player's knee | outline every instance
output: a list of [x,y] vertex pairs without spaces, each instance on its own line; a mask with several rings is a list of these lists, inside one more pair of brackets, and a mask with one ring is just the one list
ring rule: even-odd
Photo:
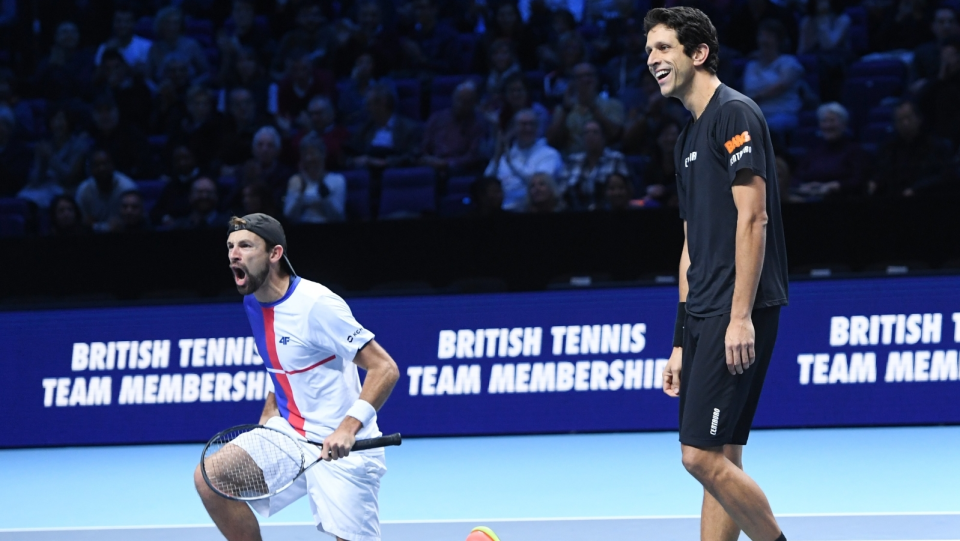
[[203,477],[200,466],[198,464],[194,472],[194,481],[195,487],[197,491],[201,498],[205,498],[213,493],[212,492],[207,485]]
[[684,446],[682,450],[682,463],[684,467],[692,476],[701,481],[707,477],[710,468],[709,465],[710,460],[709,453],[703,450],[689,446]]

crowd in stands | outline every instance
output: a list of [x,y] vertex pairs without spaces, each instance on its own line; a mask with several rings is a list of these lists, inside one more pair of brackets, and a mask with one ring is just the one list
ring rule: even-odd
[[289,224],[427,216],[489,215],[504,212],[614,212],[676,205],[674,146],[690,116],[677,101],[663,98],[646,66],[643,16],[651,6],[693,5],[707,12],[719,30],[721,80],[753,98],[764,113],[775,145],[783,204],[841,199],[957,195],[960,134],[960,5],[932,0],[582,0],[179,0],[51,0],[37,3],[2,2],[0,10],[0,235],[222,228],[231,214],[266,212]]

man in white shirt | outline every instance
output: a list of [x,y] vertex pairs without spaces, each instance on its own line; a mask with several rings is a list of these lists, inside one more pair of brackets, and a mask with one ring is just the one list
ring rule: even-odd
[[120,202],[121,195],[130,191],[135,191],[139,188],[136,183],[122,173],[115,171],[113,160],[109,152],[103,149],[92,152],[89,161],[89,169],[91,176],[79,185],[76,192],[76,200],[83,216],[84,221],[96,231],[107,231],[111,229],[111,221],[115,221],[119,218]]
[[[244,295],[244,308],[272,385],[259,423],[287,433],[296,439],[323,440],[323,450],[311,445],[301,446],[309,462],[322,458],[326,462],[308,469],[291,487],[268,499],[245,503],[220,497],[207,486],[198,465],[193,478],[204,505],[223,535],[230,541],[261,539],[258,523],[250,507],[267,518],[307,494],[318,530],[336,537],[340,541],[380,541],[378,497],[380,479],[386,472],[384,449],[350,453],[356,439],[379,437],[377,410],[382,407],[400,376],[398,367],[386,351],[374,339],[374,334],[358,323],[344,300],[320,284],[299,278],[288,260],[284,230],[274,218],[264,214],[252,214],[231,220],[227,242],[228,256],[238,291]],[[237,441],[233,442],[253,456],[257,451]],[[357,367],[367,371],[362,386]]]
[[535,173],[548,173],[554,178],[564,178],[564,164],[559,152],[548,145],[545,139],[537,137],[538,121],[536,113],[531,109],[524,109],[515,114],[516,141],[507,148],[508,142],[506,137],[502,137],[498,143],[497,152],[486,169],[484,175],[497,177],[501,182],[504,194],[503,209],[508,210],[521,211],[525,204],[529,182]]
[[113,24],[114,36],[99,47],[95,57],[95,64],[99,66],[103,53],[109,48],[114,48],[119,51],[129,66],[140,73],[145,73],[148,59],[148,54],[152,44],[150,40],[141,37],[134,34],[136,18],[133,8],[128,5],[120,5],[114,10]]

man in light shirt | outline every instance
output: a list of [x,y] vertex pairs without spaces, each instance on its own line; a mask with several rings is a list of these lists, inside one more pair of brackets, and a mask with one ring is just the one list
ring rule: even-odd
[[515,141],[511,145],[510,136],[503,136],[498,143],[497,151],[483,175],[496,177],[501,181],[504,194],[503,209],[508,210],[521,210],[525,203],[530,179],[537,173],[548,173],[554,178],[564,178],[564,167],[560,152],[548,145],[545,139],[537,137],[538,121],[536,113],[531,109],[525,109],[518,112],[515,117],[516,133]]

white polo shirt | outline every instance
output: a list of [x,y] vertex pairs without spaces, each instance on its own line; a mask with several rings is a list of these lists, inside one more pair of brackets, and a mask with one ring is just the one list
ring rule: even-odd
[[[280,413],[298,433],[310,439],[321,440],[332,433],[341,423],[349,409],[360,396],[361,386],[357,366],[352,363],[358,351],[373,338],[374,334],[364,328],[356,321],[344,300],[319,283],[294,277],[286,294],[278,301],[269,304],[259,303],[253,295],[244,296],[244,305],[260,355],[264,360],[273,385]],[[377,437],[381,435],[375,419],[357,433],[357,439]]]
[[484,174],[488,176],[495,176],[500,180],[504,194],[503,209],[508,210],[518,210],[523,208],[526,201],[528,184],[531,177],[537,173],[550,173],[558,184],[564,177],[564,163],[559,152],[548,145],[546,139],[542,138],[526,149],[520,148],[515,142],[499,161],[491,160]]

